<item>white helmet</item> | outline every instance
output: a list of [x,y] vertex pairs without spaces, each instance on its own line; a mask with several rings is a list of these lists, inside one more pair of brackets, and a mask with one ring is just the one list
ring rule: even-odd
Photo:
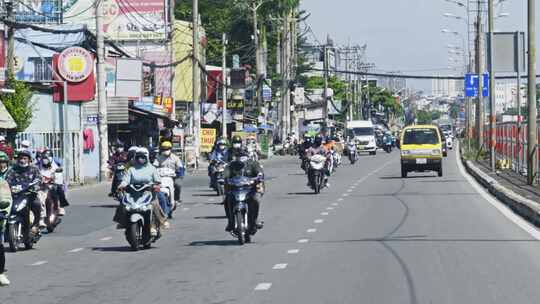
[[29,140],[25,140],[21,141],[20,145],[24,148],[28,148],[32,145],[31,144]]

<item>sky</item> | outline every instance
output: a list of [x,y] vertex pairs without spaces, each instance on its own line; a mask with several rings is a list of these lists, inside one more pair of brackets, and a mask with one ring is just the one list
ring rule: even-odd
[[[447,45],[462,45],[462,39],[455,35],[441,33],[442,29],[461,32],[466,41],[467,29],[465,21],[443,17],[444,12],[466,17],[466,10],[446,0],[302,0],[301,8],[312,14],[306,21],[312,29],[318,40],[324,42],[327,35],[330,35],[335,43],[342,45],[360,45],[367,44],[367,60],[376,64],[378,71],[399,71],[410,74],[429,74],[456,75],[457,71],[447,69],[450,64]],[[495,22],[495,31],[526,31],[527,19],[527,0],[505,0],[496,7],[496,14],[509,13],[508,17],[498,18]],[[431,81],[413,81],[409,83],[419,89],[430,90]],[[540,45],[540,4],[537,4],[536,10],[537,19],[537,45]],[[313,35],[307,37],[313,40]]]

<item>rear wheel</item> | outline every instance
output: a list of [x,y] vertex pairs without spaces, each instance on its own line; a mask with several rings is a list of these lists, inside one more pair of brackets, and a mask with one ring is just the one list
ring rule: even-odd
[[17,223],[18,224],[9,224],[7,228],[8,237],[8,241],[10,249],[11,252],[15,252],[18,250],[19,244],[18,232],[21,224]]
[[438,169],[438,176],[441,177],[443,176],[443,168],[442,164],[441,164]]
[[237,232],[237,236],[239,244],[242,245],[245,243],[245,239],[246,233],[243,223],[243,216],[241,211],[237,211],[235,215],[236,219]]
[[368,153],[371,155],[376,155],[376,151],[372,151]]
[[408,175],[407,168],[406,170],[405,166],[401,165],[401,177],[403,178],[407,178],[407,173]]

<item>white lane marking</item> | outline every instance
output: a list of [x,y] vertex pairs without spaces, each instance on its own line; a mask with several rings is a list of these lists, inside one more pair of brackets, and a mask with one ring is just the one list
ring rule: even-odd
[[336,201],[343,201],[345,199],[342,198],[340,198]]
[[327,207],[326,210],[334,210],[334,208],[332,207]]
[[184,211],[188,211],[190,208],[185,208],[187,207],[181,209]]
[[315,223],[319,224],[324,222],[324,220],[322,219],[318,219],[314,220],[314,222]]
[[311,229],[307,229],[307,233],[313,233],[317,231],[317,229],[313,228],[309,228]]
[[49,262],[42,260],[44,261],[39,261],[32,264],[29,265],[31,266],[40,266],[48,263]]
[[327,212],[321,212],[320,215],[324,216],[328,216],[330,214]]
[[349,195],[348,193],[345,193],[341,196],[346,197],[350,196]]
[[287,264],[285,263],[281,263],[279,264],[275,264],[272,269],[275,270],[282,270],[287,268]]
[[68,253],[76,253],[81,251],[85,249],[83,248],[74,248],[76,249],[69,250]]
[[291,249],[286,252],[289,254],[297,254],[299,253],[299,249]]
[[309,239],[300,239],[299,238],[298,243],[308,243],[309,241]]
[[533,226],[528,222],[516,214],[504,204],[496,199],[491,195],[479,184],[467,173],[459,157],[459,152],[455,153],[455,154],[458,167],[462,176],[464,176],[472,187],[488,202],[500,212],[504,216],[530,235],[537,240],[540,240],[540,231]]
[[210,198],[209,201],[212,202],[216,200],[214,198]]
[[332,203],[332,206],[339,206],[339,204],[337,203]]
[[257,285],[256,286],[254,290],[257,291],[265,291],[270,289],[272,285],[272,283],[260,283]]
[[99,240],[101,241],[108,241],[112,239],[112,237],[104,237]]
[[348,189],[347,192],[349,192],[349,193],[353,191],[352,189]]

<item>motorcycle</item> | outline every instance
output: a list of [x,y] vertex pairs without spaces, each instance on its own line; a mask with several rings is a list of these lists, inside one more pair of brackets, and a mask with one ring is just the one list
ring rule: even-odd
[[251,159],[253,161],[258,161],[259,159],[258,152],[257,154],[256,146],[252,145],[247,145],[247,151],[249,159]]
[[386,142],[384,145],[383,149],[388,153],[391,153],[392,151],[392,142]]
[[36,182],[28,184],[18,184],[11,187],[13,201],[11,213],[8,219],[7,230],[7,239],[11,251],[16,252],[22,243],[27,250],[32,249],[34,244],[38,242],[41,236],[39,231],[36,233],[31,230],[35,222],[39,220],[35,218],[30,205],[33,200],[37,198],[37,188],[39,181]]
[[327,161],[326,157],[322,155],[313,155],[310,159],[308,178],[310,186],[315,192],[315,194],[319,194],[324,184],[325,176],[325,165]]
[[249,233],[250,228],[248,224],[249,210],[247,201],[251,196],[255,195],[257,183],[261,181],[261,177],[254,178],[250,178],[243,176],[236,176],[227,181],[230,191],[230,196],[233,200],[233,209],[235,221],[235,227],[231,234],[237,238],[240,245],[251,242],[251,236]]
[[168,204],[170,208],[171,212],[166,216],[172,217],[172,212],[177,209],[176,203],[174,199],[174,178],[176,177],[176,173],[173,169],[164,167],[157,169],[159,175],[161,179],[160,192],[164,193],[167,198]]
[[155,185],[149,184],[143,184],[141,185],[129,185],[125,190],[122,196],[121,202],[125,209],[126,213],[126,225],[125,236],[133,251],[137,251],[141,246],[145,249],[151,248],[151,243],[156,241],[160,236],[160,232],[159,225],[155,226],[158,232],[156,237],[151,237],[151,225],[154,216],[152,203],[154,198],[154,194],[153,191],[158,191],[160,190],[154,189]]
[[222,161],[212,161],[211,173],[213,176],[214,183],[211,187],[215,189],[218,196],[222,196],[225,194],[224,187],[225,180],[224,179],[224,174],[226,163]]
[[59,215],[59,200],[57,188],[63,186],[58,183],[56,176],[53,178],[43,177],[42,187],[41,191],[44,191],[46,199],[45,198],[46,214],[45,221],[47,232],[50,233],[54,232],[55,228],[61,223],[61,218]]
[[341,159],[342,157],[340,153],[333,148],[332,149],[331,153],[332,151],[333,163],[333,171],[336,171],[336,168],[340,166],[341,164]]
[[349,141],[347,144],[347,149],[349,160],[351,164],[355,164],[355,163],[358,159],[358,154],[356,144],[354,141]]
[[304,170],[305,174],[308,174],[309,170],[309,159],[306,154],[307,153],[307,149],[304,153],[301,154],[301,169]]

